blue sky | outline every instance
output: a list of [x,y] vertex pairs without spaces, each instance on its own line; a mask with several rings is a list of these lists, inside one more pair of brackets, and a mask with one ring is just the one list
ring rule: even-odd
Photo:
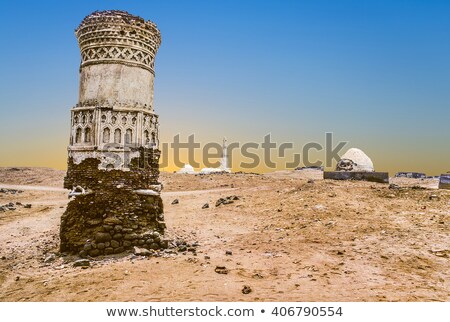
[[450,170],[450,130],[448,126],[450,95],[450,1],[310,1],[1,1],[0,6],[0,26],[2,34],[0,92],[0,165],[32,165],[64,167],[69,130],[69,109],[77,103],[79,55],[74,30],[85,16],[95,10],[116,9],[124,10],[155,22],[161,31],[163,41],[156,60],[155,109],[160,115],[162,141],[169,141],[174,134],[186,135],[193,133],[202,141],[220,141],[224,134],[231,141],[260,141],[269,131],[277,141],[292,141],[299,146],[311,140],[323,143],[326,132],[334,132],[336,140],[346,140],[367,152],[379,170],[400,171],[425,171],[436,174]]

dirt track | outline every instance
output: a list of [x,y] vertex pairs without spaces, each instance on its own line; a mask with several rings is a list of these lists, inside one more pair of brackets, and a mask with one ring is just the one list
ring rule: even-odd
[[[59,221],[67,203],[67,192],[56,189],[25,190],[17,194],[0,193],[0,204],[21,202],[33,204],[31,210],[18,205],[14,211],[0,212],[0,301],[9,301],[448,301],[450,297],[449,269],[450,245],[450,191],[436,190],[436,180],[396,179],[396,183],[404,189],[388,189],[387,185],[363,182],[341,182],[322,180],[320,171],[286,171],[268,175],[247,175],[243,174],[199,176],[163,174],[165,214],[169,236],[199,243],[196,256],[189,252],[150,258],[138,257],[128,254],[107,259],[93,258],[91,269],[72,268],[73,257],[58,257],[48,264],[43,261],[51,252],[57,252]],[[60,188],[64,172],[48,169],[0,169],[0,185],[28,185]],[[230,205],[214,206],[216,199],[235,194],[241,198]],[[214,269],[219,265],[229,269],[229,274],[217,274]],[[251,286],[251,294],[242,294],[243,285]],[[180,204],[170,205],[174,198],[179,198]],[[208,201],[210,209],[200,209]],[[428,189],[418,189],[418,184]]]

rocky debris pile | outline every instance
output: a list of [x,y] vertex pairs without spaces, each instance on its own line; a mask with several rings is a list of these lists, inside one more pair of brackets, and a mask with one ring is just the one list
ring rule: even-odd
[[82,258],[88,255],[94,257],[101,255],[107,255],[120,253],[133,247],[136,247],[148,250],[158,250],[168,248],[168,240],[162,238],[162,235],[157,231],[153,231],[151,230],[141,234],[137,233],[131,228],[125,228],[117,222],[113,223],[111,220],[106,222],[108,224],[102,226],[103,230],[96,233],[94,240],[87,240],[79,254]]
[[23,190],[11,189],[4,188],[0,188],[0,193],[10,194],[23,193]]
[[393,190],[427,190],[428,188],[417,185],[409,186],[402,186],[395,184],[392,183],[391,185],[390,183],[388,189]]
[[31,208],[32,205],[30,204],[23,204],[20,202],[12,203],[14,202],[9,202],[9,203],[4,205],[0,205],[0,212],[4,212],[9,210],[12,211],[16,210],[18,205],[24,208]]
[[234,172],[233,174],[244,175],[254,175],[259,176],[263,175],[262,173],[248,172],[240,171],[236,171],[238,172]]
[[[118,260],[118,258],[141,259],[145,257],[172,257],[180,254],[185,255],[191,254],[197,257],[197,249],[200,245],[197,241],[191,242],[187,241],[182,238],[169,239],[169,238],[162,239],[163,236],[156,232],[149,232],[144,234],[147,240],[124,240],[122,244],[115,240],[111,240],[107,235],[96,235],[96,241],[88,241],[83,249],[78,255],[83,259],[88,259],[94,257],[105,255],[106,256],[95,261],[97,263],[106,263],[112,261]],[[45,257],[44,262],[48,264],[54,261],[59,255],[53,253]],[[109,257],[106,255],[127,253],[126,257]],[[67,253],[61,253],[62,256],[67,256]],[[112,236],[117,239],[119,237]],[[159,237],[161,239],[158,243]]]
[[198,242],[187,242],[186,240],[182,239],[178,239],[169,243],[169,248],[176,250],[178,252],[182,253],[191,252],[195,255],[196,255],[199,244]]
[[227,174],[231,172],[229,169],[217,168],[202,168],[198,174],[201,175],[219,174]]
[[240,200],[240,198],[238,196],[234,195],[223,198],[220,198],[216,201],[215,206],[218,207],[221,205],[224,205],[234,203],[235,200]]
[[341,159],[337,164],[336,171],[343,171],[364,172],[374,172],[374,168],[372,160],[361,150],[356,148],[351,148],[343,155]]

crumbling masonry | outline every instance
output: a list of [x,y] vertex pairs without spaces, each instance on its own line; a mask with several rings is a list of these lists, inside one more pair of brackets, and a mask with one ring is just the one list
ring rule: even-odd
[[133,246],[158,249],[167,247],[163,237],[165,227],[159,181],[158,118],[153,109],[154,66],[155,56],[161,42],[160,32],[154,23],[121,11],[104,11],[93,13],[85,18],[76,30],[81,56],[79,92],[78,104],[71,109],[71,132],[68,150],[68,168],[63,187],[72,191],[69,195],[72,199],[61,219],[61,251],[86,256],[97,256],[123,252]]

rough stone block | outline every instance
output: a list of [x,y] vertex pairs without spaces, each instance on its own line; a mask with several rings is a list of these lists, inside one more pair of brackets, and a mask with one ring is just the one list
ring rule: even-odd
[[324,179],[341,180],[351,180],[366,181],[382,183],[389,183],[389,174],[386,172],[363,172],[341,171],[332,171],[328,172],[324,172]]
[[120,253],[124,251],[124,247],[119,247],[114,249],[114,253]]
[[96,249],[93,249],[89,251],[89,255],[93,257],[99,256],[101,254],[100,250]]
[[105,252],[105,255],[113,254],[114,253],[114,249],[111,247],[107,247],[109,248],[106,248],[104,252]]
[[445,189],[450,190],[450,174],[441,174],[439,182],[439,189]]
[[97,243],[101,243],[109,241],[112,239],[110,234],[108,233],[98,233],[95,235],[95,239]]

